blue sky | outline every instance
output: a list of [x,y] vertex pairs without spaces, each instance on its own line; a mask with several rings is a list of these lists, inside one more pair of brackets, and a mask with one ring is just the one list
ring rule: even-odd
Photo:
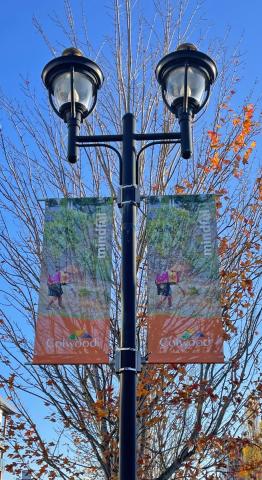
[[[2,66],[1,70],[0,85],[9,96],[19,96],[19,86],[21,82],[21,76],[26,77],[32,81],[36,89],[41,88],[40,76],[42,68],[51,57],[49,51],[32,24],[32,18],[34,14],[45,27],[47,33],[53,41],[60,36],[59,31],[54,25],[50,18],[56,12],[63,15],[64,9],[64,0],[11,0],[1,2],[0,28],[1,48],[1,60]],[[247,92],[254,80],[260,78],[258,90],[262,91],[262,66],[259,53],[262,43],[262,30],[261,26],[262,6],[261,0],[251,0],[247,2],[243,0],[202,0],[201,16],[205,21],[205,32],[206,38],[211,40],[225,35],[226,27],[231,28],[227,41],[230,50],[242,37],[241,50],[245,67],[243,73],[242,87]],[[102,44],[105,36],[110,33],[112,27],[111,14],[113,0],[83,0],[88,22],[89,36],[91,41],[96,44],[97,48]],[[154,13],[154,0],[137,0],[136,7],[148,12]],[[80,12],[81,0],[72,0],[73,12]]]

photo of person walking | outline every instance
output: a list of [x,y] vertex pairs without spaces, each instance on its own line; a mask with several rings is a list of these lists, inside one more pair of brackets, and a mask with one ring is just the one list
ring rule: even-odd
[[54,274],[50,274],[49,273],[47,282],[48,290],[48,296],[52,298],[51,299],[48,304],[47,308],[48,310],[52,307],[51,306],[57,303],[58,308],[63,308],[62,298],[63,292],[61,278],[61,272],[57,266]]
[[156,284],[157,286],[157,295],[161,296],[160,300],[157,304],[157,308],[158,308],[167,300],[168,305],[169,309],[172,305],[172,295],[171,286],[169,282],[166,283]]

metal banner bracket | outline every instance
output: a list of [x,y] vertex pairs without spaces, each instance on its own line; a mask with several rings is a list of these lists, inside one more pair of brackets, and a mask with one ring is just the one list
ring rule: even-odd
[[119,208],[122,208],[123,205],[126,204],[130,203],[135,205],[138,206],[140,205],[140,193],[137,185],[121,185],[119,189],[117,199],[117,203]]
[[136,373],[141,372],[141,355],[139,351],[135,349],[131,348],[120,348],[119,350],[115,352],[115,360],[114,358],[115,371],[116,373],[120,373],[124,371],[131,371]]

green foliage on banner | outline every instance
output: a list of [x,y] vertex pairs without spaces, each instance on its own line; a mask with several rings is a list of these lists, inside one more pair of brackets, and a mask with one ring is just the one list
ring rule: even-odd
[[[197,199],[190,195],[190,199],[186,199],[185,205],[179,201],[177,205],[167,204],[168,196],[166,201],[159,203],[156,208],[149,212],[147,227],[148,244],[150,244],[151,254],[153,251],[155,256],[166,260],[167,265],[171,257],[176,261],[186,262],[192,272],[198,273],[206,275],[210,278],[217,278],[218,274],[218,260],[216,254],[208,257],[204,255],[203,248],[203,236],[201,231],[198,226],[199,210],[201,202],[196,201]],[[211,207],[212,218],[215,218],[215,213]]]
[[154,246],[157,253],[163,257],[170,255],[170,251],[176,250],[180,250],[183,257],[188,256],[187,245],[192,234],[192,230],[196,221],[196,215],[192,214],[193,212],[183,209],[179,209],[165,205],[157,207],[156,215],[148,223],[148,230],[147,232],[149,240]]
[[73,263],[79,267],[84,276],[87,273],[89,277],[96,278],[98,271],[100,279],[107,280],[109,276],[111,259],[106,255],[102,262],[98,257],[97,252],[97,239],[94,234],[95,214],[95,210],[89,212],[69,207],[67,203],[60,205],[57,209],[49,208],[47,219],[44,232],[46,257],[55,264],[57,262],[61,263],[63,260],[68,263]]

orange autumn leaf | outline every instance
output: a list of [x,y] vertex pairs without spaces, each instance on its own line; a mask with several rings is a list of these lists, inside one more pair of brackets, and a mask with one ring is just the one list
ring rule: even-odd
[[[243,108],[244,113],[244,117],[242,127],[240,132],[232,143],[231,146],[236,153],[240,151],[246,144],[246,140],[251,131],[253,125],[252,118],[254,114],[254,108],[253,104],[249,104]],[[241,125],[241,117],[237,117],[232,120],[234,126]],[[246,154],[243,159],[243,164],[247,163],[251,152],[250,149]],[[256,144],[255,142],[252,142],[249,148],[254,148]]]
[[218,248],[219,252],[220,255],[226,252],[228,248],[228,242],[227,238],[223,238],[220,240],[219,249]]
[[48,467],[47,465],[44,465],[40,468],[39,473],[40,475],[44,474],[46,471]]
[[254,111],[254,107],[253,103],[250,103],[246,105],[243,110],[248,114],[253,113]]
[[251,279],[243,279],[241,283],[241,285],[244,290],[248,290],[250,292],[252,289],[253,283]]
[[243,172],[244,171],[235,169],[233,172],[234,177],[237,178],[241,178],[241,177],[243,173]]
[[236,118],[234,118],[232,122],[234,126],[239,125],[241,123],[241,119],[238,117]]
[[243,164],[247,164],[250,156],[252,152],[252,148],[248,148],[243,157]]
[[222,188],[218,190],[214,193],[217,195],[226,195],[228,192],[228,190],[224,188]]
[[148,395],[149,391],[146,387],[145,389],[142,385],[139,385],[137,389],[137,396],[139,396],[139,397]]
[[184,183],[187,189],[188,188],[192,188],[193,186],[193,184],[189,182],[189,181],[185,179],[184,182]]
[[96,409],[96,413],[98,417],[99,418],[105,418],[109,415],[109,411],[106,409],[98,408]]
[[249,148],[248,148],[243,157],[243,164],[247,164],[250,156],[252,152],[252,151],[255,147],[256,146],[256,142],[254,141],[252,141]]
[[212,158],[210,158],[210,162],[213,168],[218,169],[216,170],[221,170],[221,164],[219,156],[217,152],[216,152]]
[[156,417],[152,419],[150,419],[150,420],[146,422],[146,425],[151,427],[152,426],[160,422],[161,421],[161,417]]
[[183,194],[185,190],[185,187],[184,187],[180,185],[176,185],[175,190],[176,193],[179,194]]
[[242,132],[241,134],[237,136],[233,144],[233,148],[236,153],[240,148],[241,147],[243,147],[245,143],[245,138]]
[[248,135],[246,134],[250,133],[251,128],[252,124],[253,123],[249,120],[251,119],[246,119],[245,121],[244,119],[243,126],[243,134]]
[[207,132],[209,137],[211,141],[211,148],[217,148],[219,143],[219,134],[218,134],[214,131],[209,131]]

